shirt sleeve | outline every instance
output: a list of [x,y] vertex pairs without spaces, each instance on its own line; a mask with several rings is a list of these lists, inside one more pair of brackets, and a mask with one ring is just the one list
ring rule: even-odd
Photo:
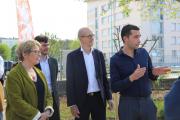
[[150,56],[148,56],[148,74],[150,79],[153,80],[157,80],[158,76],[153,75],[153,72],[152,74],[153,67],[152,62]]
[[129,78],[129,76],[128,76],[124,79],[121,78],[119,72],[117,71],[119,71],[116,63],[116,59],[112,58],[111,57],[110,64],[110,74],[111,80],[110,78],[111,84],[111,88],[113,92],[120,92],[130,87],[132,83]]
[[4,61],[2,57],[0,55],[0,77],[1,79],[4,73]]

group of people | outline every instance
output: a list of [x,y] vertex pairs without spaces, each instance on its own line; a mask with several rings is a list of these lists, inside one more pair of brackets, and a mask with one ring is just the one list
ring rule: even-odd
[[[79,30],[78,35],[80,42],[80,48],[77,49],[69,53],[67,57],[66,72],[66,84],[67,104],[70,108],[72,114],[76,120],[89,120],[90,116],[92,120],[106,120],[106,103],[108,103],[109,109],[112,110],[114,105],[113,104],[112,92],[116,92],[120,93],[119,105],[118,110],[120,120],[158,120],[156,115],[157,109],[151,97],[151,80],[156,80],[159,75],[166,74],[170,69],[166,67],[153,67],[150,56],[144,48],[139,48],[141,35],[139,27],[129,24],[123,27],[121,31],[121,36],[124,46],[115,54],[110,58],[110,82],[107,78],[106,65],[103,53],[99,50],[93,48],[94,34],[88,27],[84,27]],[[5,90],[7,102],[6,113],[6,120],[60,120],[59,103],[59,99],[57,85],[58,64],[57,60],[48,55],[48,47],[49,49],[48,37],[41,35],[34,37],[34,40],[29,40],[21,43],[17,49],[17,54],[19,61],[11,70],[7,76]],[[173,118],[168,116],[171,112],[168,106],[173,105],[168,101],[172,101],[168,94],[165,104],[165,108],[168,112],[167,116],[167,120],[179,120],[180,117]],[[178,91],[173,89],[172,93],[178,95],[174,91]],[[2,115],[0,110],[0,112],[0,118]],[[177,86],[178,83],[174,84]]]

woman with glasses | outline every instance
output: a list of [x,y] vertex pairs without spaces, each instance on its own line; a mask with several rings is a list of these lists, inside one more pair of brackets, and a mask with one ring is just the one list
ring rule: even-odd
[[46,120],[50,117],[51,117],[54,111],[52,107],[53,103],[52,101],[52,97],[48,89],[47,83],[43,73],[37,68],[33,66],[39,63],[40,57],[40,45],[37,41],[33,40],[29,40],[20,44],[17,49],[17,54],[20,61],[14,68],[12,68],[7,77],[6,86],[5,86],[7,102],[6,115],[6,119],[9,120]]

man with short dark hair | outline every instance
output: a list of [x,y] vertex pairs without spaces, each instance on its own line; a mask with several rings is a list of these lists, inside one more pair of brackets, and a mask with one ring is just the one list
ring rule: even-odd
[[154,68],[151,61],[150,57],[147,51],[143,48],[138,48],[140,44],[140,38],[141,36],[139,27],[138,27],[134,25],[127,24],[129,25],[126,25],[122,28],[121,35],[124,45],[111,59],[110,62],[111,87],[113,92],[120,92],[121,96],[120,95],[119,106],[119,119],[122,120],[156,120],[156,108],[150,96],[151,94],[151,83],[150,79],[152,80],[156,80],[158,76],[159,75],[163,74],[169,71],[169,69],[165,67],[160,67]]
[[56,59],[48,56],[49,45],[48,41],[48,37],[43,35],[38,35],[40,36],[36,36],[35,39],[36,40],[41,44],[40,50],[41,52],[41,56],[40,63],[37,65],[36,66],[41,69],[45,76],[48,84],[48,86],[52,94],[53,100],[53,105],[54,113],[52,117],[48,119],[53,120],[60,120],[60,115],[59,108],[60,104],[58,92],[57,83],[58,66],[58,63]]

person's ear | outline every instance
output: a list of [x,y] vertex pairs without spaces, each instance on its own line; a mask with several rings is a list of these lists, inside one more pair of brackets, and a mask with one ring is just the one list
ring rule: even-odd
[[124,36],[123,39],[124,43],[127,41],[128,37],[126,36]]

